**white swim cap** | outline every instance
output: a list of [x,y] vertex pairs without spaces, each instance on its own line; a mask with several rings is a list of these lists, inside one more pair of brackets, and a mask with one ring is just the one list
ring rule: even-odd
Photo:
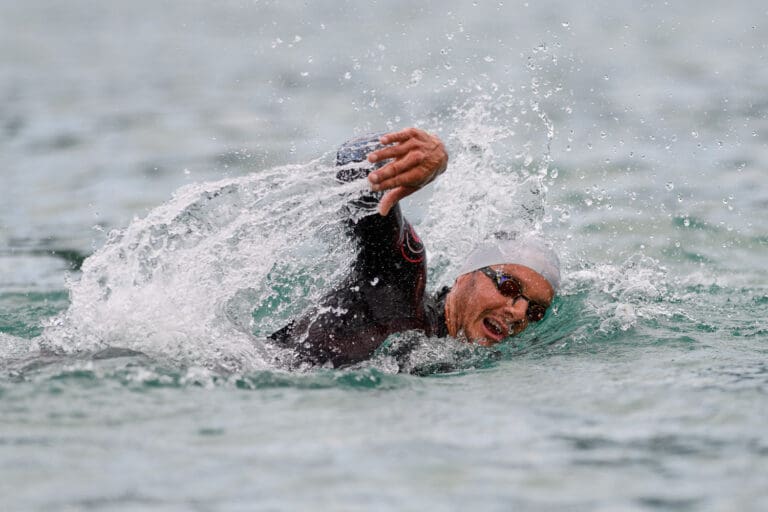
[[478,245],[469,255],[458,273],[460,275],[493,265],[506,264],[518,264],[528,267],[542,275],[552,286],[555,291],[560,287],[560,265],[558,256],[540,237],[533,235],[523,235],[511,240],[500,240]]

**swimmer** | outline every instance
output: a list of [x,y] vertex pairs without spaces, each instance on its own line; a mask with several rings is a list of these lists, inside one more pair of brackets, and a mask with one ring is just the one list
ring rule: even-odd
[[344,182],[367,178],[371,189],[347,204],[347,226],[351,237],[356,241],[358,253],[350,273],[338,288],[327,294],[316,308],[269,336],[278,345],[294,348],[299,363],[340,367],[366,360],[392,334],[409,330],[419,330],[430,336],[440,337],[451,336],[484,346],[491,346],[521,332],[531,323],[543,320],[560,284],[559,262],[556,254],[538,237],[526,236],[494,241],[477,247],[469,254],[452,287],[445,287],[432,297],[426,295],[426,253],[423,243],[402,213],[398,202],[438,178],[447,169],[448,155],[439,138],[420,129],[410,128],[401,131],[349,140],[337,151],[337,181]]

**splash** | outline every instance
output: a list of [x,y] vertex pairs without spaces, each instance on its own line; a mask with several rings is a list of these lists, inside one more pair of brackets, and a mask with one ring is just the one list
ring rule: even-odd
[[[121,346],[153,355],[162,355],[181,362],[237,369],[244,367],[257,368],[265,364],[264,344],[254,343],[254,333],[277,329],[286,316],[302,310],[343,275],[353,254],[340,229],[339,206],[360,184],[337,185],[327,156],[305,165],[281,167],[243,177],[187,186],[179,190],[170,201],[152,211],[145,219],[135,219],[125,230],[112,232],[104,247],[84,262],[81,280],[70,285],[71,308],[53,320],[40,338],[41,349],[58,353],[93,352],[108,346]],[[260,316],[244,312],[269,311]]]
[[450,171],[435,182],[423,230],[428,233],[434,271],[431,275],[440,286],[449,285],[469,252],[478,244],[500,233],[523,232],[539,232],[543,230],[547,210],[545,180],[551,160],[549,149],[553,133],[548,118],[533,110],[534,100],[520,100],[509,94],[483,95],[469,101],[454,112],[456,127],[449,137],[449,144],[452,149]]

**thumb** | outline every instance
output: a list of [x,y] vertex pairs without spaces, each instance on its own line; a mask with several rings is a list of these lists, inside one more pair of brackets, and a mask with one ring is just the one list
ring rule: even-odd
[[389,212],[400,200],[418,190],[415,188],[400,186],[385,193],[385,194],[379,202],[378,211],[381,216],[386,216]]

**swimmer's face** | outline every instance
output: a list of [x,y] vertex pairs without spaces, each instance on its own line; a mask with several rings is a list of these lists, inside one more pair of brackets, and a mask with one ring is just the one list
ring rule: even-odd
[[514,278],[521,284],[523,297],[511,298],[502,294],[493,279],[480,271],[469,272],[458,277],[449,297],[451,310],[449,314],[455,321],[455,326],[449,321],[449,334],[455,336],[462,331],[468,340],[486,346],[490,346],[500,342],[505,338],[522,332],[528,325],[530,321],[526,315],[530,301],[548,307],[554,298],[554,290],[548,281],[540,274],[526,266],[508,264],[491,266],[493,270],[502,272]]

